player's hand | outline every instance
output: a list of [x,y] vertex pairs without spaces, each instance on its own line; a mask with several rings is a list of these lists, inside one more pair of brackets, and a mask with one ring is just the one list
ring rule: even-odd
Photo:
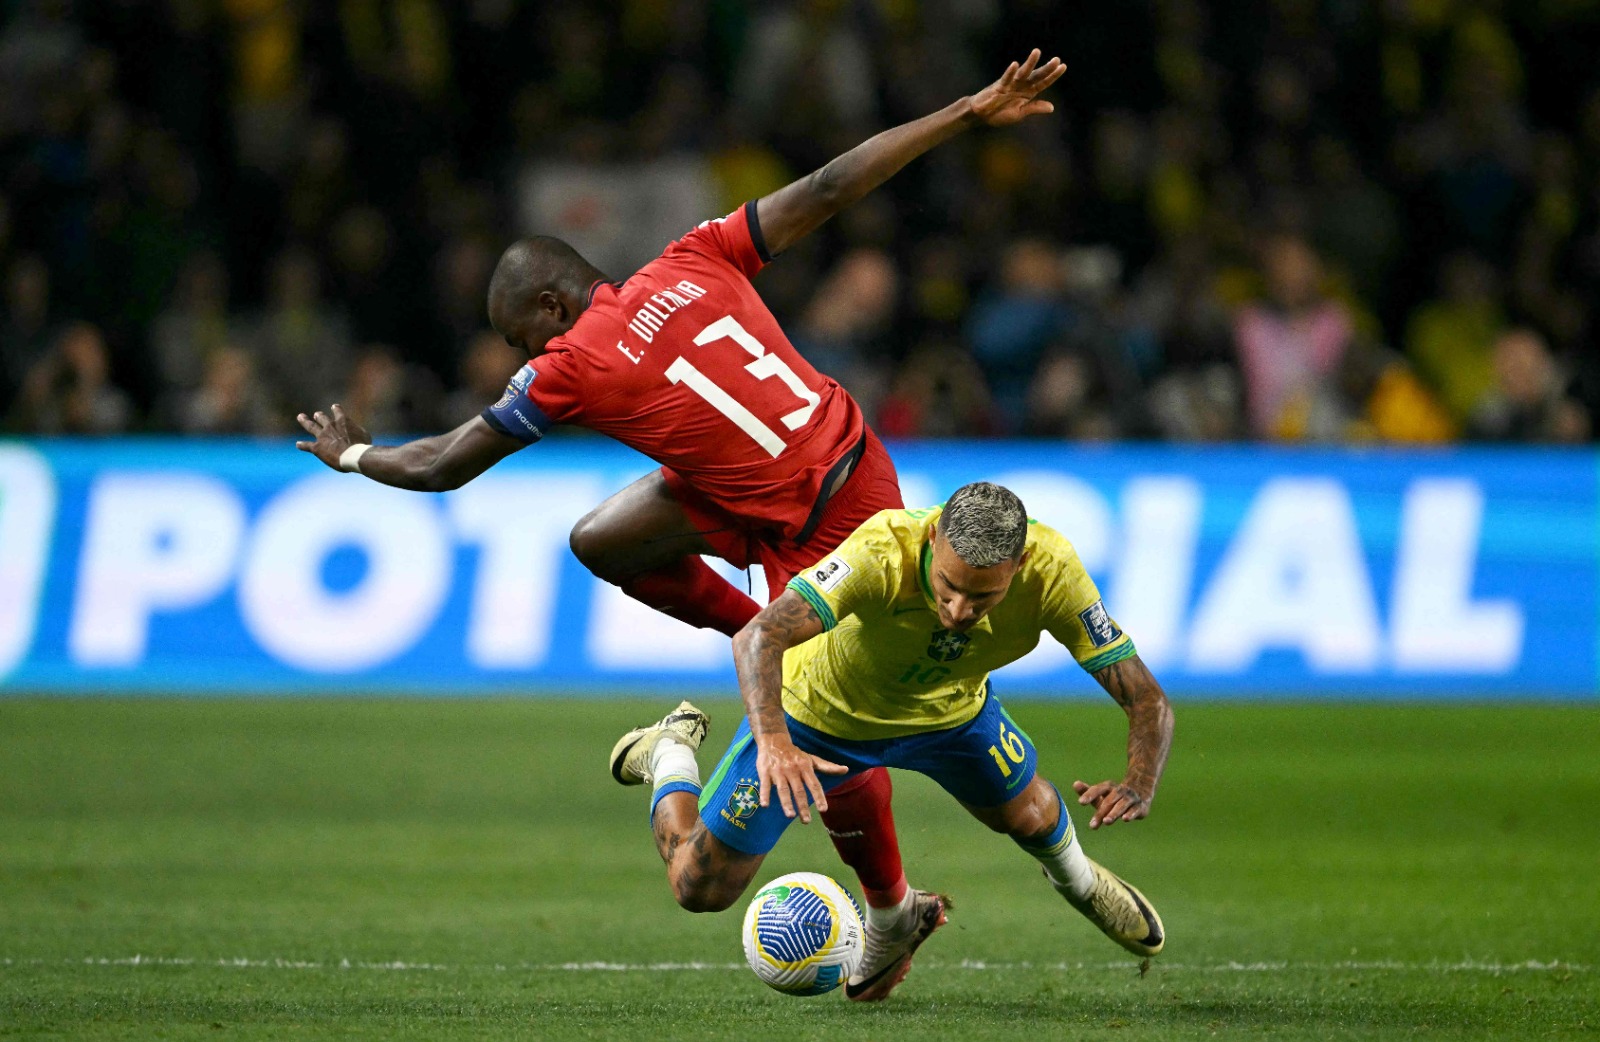
[[971,101],[971,110],[976,117],[991,126],[1006,126],[1015,124],[1030,116],[1053,112],[1054,106],[1050,102],[1036,100],[1037,96],[1059,79],[1066,67],[1057,56],[1040,65],[1041,51],[1036,48],[1020,66],[1015,62],[1011,63],[999,80],[974,95]]
[[1073,789],[1079,795],[1078,804],[1094,806],[1094,812],[1089,823],[1090,829],[1097,829],[1103,825],[1109,826],[1117,821],[1131,821],[1144,818],[1148,815],[1153,795],[1141,793],[1126,782],[1115,782],[1108,780],[1092,785],[1079,780],[1073,783]]
[[809,824],[811,820],[809,804],[814,801],[819,812],[827,811],[827,801],[817,772],[843,774],[848,772],[848,768],[800,750],[787,738],[770,737],[758,743],[757,767],[760,791],[760,806],[770,806],[770,793],[775,792],[786,817],[793,819],[797,813],[802,823]]
[[319,410],[309,416],[304,413],[298,414],[297,419],[304,430],[313,435],[314,441],[296,441],[296,448],[313,454],[331,468],[337,471],[341,469],[339,462],[342,453],[353,444],[371,444],[371,438],[362,427],[346,415],[339,404],[332,404],[330,415]]

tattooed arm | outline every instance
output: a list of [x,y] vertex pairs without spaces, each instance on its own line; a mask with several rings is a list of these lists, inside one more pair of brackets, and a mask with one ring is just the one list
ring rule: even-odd
[[1081,804],[1095,807],[1090,823],[1091,830],[1120,821],[1131,821],[1147,816],[1170,749],[1174,724],[1171,707],[1159,684],[1136,654],[1093,673],[1095,678],[1124,710],[1129,717],[1128,764],[1126,776],[1121,782],[1103,781],[1091,786],[1080,780],[1073,783]]
[[757,763],[761,806],[770,805],[769,792],[774,790],[786,815],[810,822],[809,802],[814,799],[819,810],[826,810],[826,800],[815,772],[844,773],[847,769],[798,750],[791,740],[784,717],[781,697],[784,652],[824,632],[822,622],[810,604],[792,590],[788,590],[766,607],[734,637],[733,646],[737,675],[751,730],[758,749]]

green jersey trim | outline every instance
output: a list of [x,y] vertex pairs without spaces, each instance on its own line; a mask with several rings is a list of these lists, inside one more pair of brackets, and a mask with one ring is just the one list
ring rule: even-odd
[[814,610],[823,624],[825,631],[831,630],[837,626],[837,619],[835,613],[818,591],[806,580],[796,577],[787,584],[787,588],[799,594]]
[[936,603],[931,586],[931,541],[924,541],[919,561],[918,577],[922,590],[930,603]]
[[1093,673],[1137,654],[1137,650],[1131,639],[1123,645],[1087,659],[1081,663],[1082,668],[1087,672]]

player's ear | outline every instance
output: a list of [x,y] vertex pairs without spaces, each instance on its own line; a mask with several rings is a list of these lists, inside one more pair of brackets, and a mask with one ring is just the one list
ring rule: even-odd
[[567,309],[557,293],[551,290],[543,290],[538,294],[536,299],[539,310],[557,322],[563,322],[568,318]]

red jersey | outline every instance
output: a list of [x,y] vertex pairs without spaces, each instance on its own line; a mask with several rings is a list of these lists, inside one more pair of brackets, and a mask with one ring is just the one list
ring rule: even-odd
[[720,508],[791,538],[800,532],[821,497],[823,481],[832,466],[862,442],[866,425],[858,404],[834,380],[816,371],[793,347],[749,281],[769,261],[753,200],[725,218],[709,221],[672,243],[659,258],[619,285],[598,283],[590,290],[590,303],[569,332],[548,342],[545,351],[516,374],[502,399],[483,413],[495,429],[531,444],[553,424],[573,424],[604,433],[669,467],[691,487]]

